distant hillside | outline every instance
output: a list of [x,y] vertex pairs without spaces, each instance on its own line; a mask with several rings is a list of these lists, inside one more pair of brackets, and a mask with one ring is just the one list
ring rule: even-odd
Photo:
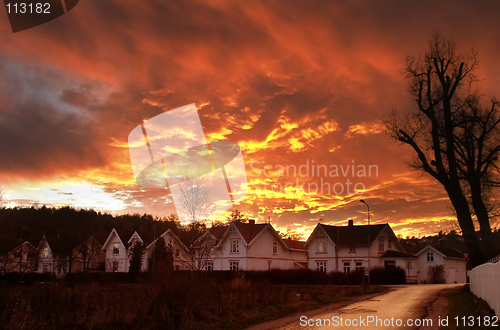
[[154,217],[146,214],[142,215],[136,214],[115,216],[89,209],[76,209],[71,207],[51,208],[43,206],[37,207],[23,208],[19,207],[13,208],[0,208],[0,253],[5,253],[26,240],[36,246],[44,234],[49,242],[57,243],[58,249],[63,250],[71,249],[92,235],[102,244],[113,228],[127,230],[155,231],[157,236],[168,229],[172,229],[188,247],[206,228],[204,224],[181,226],[176,217],[172,216],[165,218]]

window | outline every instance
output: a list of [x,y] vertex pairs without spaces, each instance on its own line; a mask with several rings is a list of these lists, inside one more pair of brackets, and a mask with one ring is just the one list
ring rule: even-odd
[[15,252],[14,255],[15,258],[21,258],[21,253],[19,252]]
[[326,242],[325,238],[321,238],[319,239],[318,240],[317,249],[317,253],[326,253]]
[[344,272],[345,274],[349,274],[350,272],[350,262],[344,262]]
[[353,246],[351,246],[350,249],[349,253],[350,252],[351,253],[355,253],[356,251],[355,247]]
[[180,251],[177,247],[175,250],[175,257],[179,257],[180,253]]
[[43,266],[43,271],[41,272],[46,273],[47,271],[47,266],[45,263]]
[[407,262],[406,264],[406,268],[409,270],[413,268],[412,266],[412,262]]
[[384,250],[384,239],[380,239],[379,242],[379,252],[383,252]]
[[427,253],[427,260],[428,262],[432,262],[434,261],[433,257],[433,253],[432,252],[428,252],[430,253]]
[[391,249],[392,247],[392,243],[391,239],[388,239],[388,249]]
[[46,258],[48,257],[49,253],[48,248],[45,248],[43,251],[43,257]]
[[59,265],[57,268],[57,273],[60,274],[62,273],[62,267]]
[[271,269],[272,260],[268,260],[268,270],[272,270]]
[[213,271],[214,267],[213,269],[213,261],[207,261],[206,270],[209,271]]
[[273,254],[277,254],[277,242],[273,242],[273,246],[272,248]]
[[394,261],[385,261],[385,267],[386,269],[391,268],[395,268],[396,266],[396,262]]
[[360,261],[356,261],[355,264],[356,270],[362,270],[363,268],[363,263]]
[[237,261],[230,261],[230,270],[234,271],[238,271],[239,269],[239,262]]
[[239,241],[237,240],[231,240],[230,243],[230,251],[231,253],[235,253],[239,252]]
[[119,268],[119,262],[117,261],[113,261],[113,272],[118,272]]
[[318,261],[317,264],[317,271],[322,273],[326,273],[327,267],[327,262],[325,261]]
[[113,254],[119,254],[119,243],[114,243],[113,248]]

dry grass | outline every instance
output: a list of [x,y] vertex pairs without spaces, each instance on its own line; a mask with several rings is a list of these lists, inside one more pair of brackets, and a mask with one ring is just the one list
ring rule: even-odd
[[53,283],[39,284],[29,287],[0,287],[0,328],[11,329],[166,329],[237,329],[253,324],[284,316],[297,311],[310,309],[342,300],[350,296],[383,290],[376,287],[367,288],[359,287],[280,285],[274,285],[264,282],[253,283],[237,278],[230,281],[221,283],[195,275],[183,274],[179,276],[174,274],[168,280],[152,284],[83,284],[68,286],[63,283]]

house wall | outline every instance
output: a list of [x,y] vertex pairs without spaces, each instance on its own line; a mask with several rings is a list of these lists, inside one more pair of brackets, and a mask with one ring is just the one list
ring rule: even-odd
[[[221,243],[219,253],[221,259],[220,262],[219,268],[213,268],[216,270],[230,270],[230,262],[234,261],[238,262],[238,270],[247,270],[247,262],[246,258],[247,252],[245,241],[238,232],[236,228],[232,227],[227,235]],[[238,252],[231,252],[231,240],[238,240]]]
[[[337,268],[339,272],[344,272],[344,264],[347,263],[349,264],[349,270],[353,272],[356,268],[356,263],[361,263],[361,267],[368,267],[368,246],[354,246],[354,252],[352,252],[350,247],[337,247]],[[374,265],[369,265],[372,267]]]
[[[314,237],[308,245],[308,268],[312,270],[317,270],[318,266],[317,265],[318,262],[326,262],[326,271],[327,273],[339,270],[337,264],[335,246],[334,244],[326,234],[319,230]],[[320,239],[325,239],[326,252],[318,252],[318,243]]]
[[[429,247],[428,246],[418,257],[418,265],[419,271],[418,269],[417,279],[418,283],[424,283],[428,282],[428,275],[427,270],[428,272],[429,267],[439,265],[444,265],[446,259],[442,255]],[[433,261],[427,261],[427,253],[433,253]]]
[[466,263],[465,259],[445,258],[445,269],[446,283],[450,284],[457,283],[466,283]]
[[[246,270],[256,270],[260,271],[272,269],[296,269],[301,268],[294,263],[300,261],[306,262],[307,258],[307,255],[305,251],[290,251],[277,236],[269,226],[262,232],[248,248],[246,255],[247,261],[247,266]],[[273,252],[273,243],[276,243],[277,250],[275,255]]]

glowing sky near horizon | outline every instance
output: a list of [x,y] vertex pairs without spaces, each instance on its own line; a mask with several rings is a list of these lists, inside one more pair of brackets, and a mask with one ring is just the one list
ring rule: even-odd
[[[4,205],[71,205],[119,213],[147,213],[165,217],[176,211],[166,190],[141,188],[135,184],[129,157],[127,139],[129,132],[144,120],[180,106],[196,103],[207,141],[224,140],[237,142],[242,148],[251,191],[237,208],[258,221],[270,219],[279,231],[293,230],[307,235],[318,222],[341,225],[352,219],[358,224],[366,224],[367,207],[358,201],[363,198],[370,206],[372,223],[390,223],[396,234],[421,236],[453,228],[453,212],[443,189],[426,176],[410,170],[404,163],[413,156],[407,147],[389,143],[381,120],[392,110],[407,111],[413,107],[401,72],[408,54],[421,54],[426,50],[427,40],[435,30],[455,39],[464,51],[474,47],[479,53],[478,85],[487,103],[493,96],[500,97],[500,65],[496,57],[500,52],[500,22],[497,18],[500,3],[493,1],[474,3],[468,1],[446,2],[355,1],[351,2],[311,1],[148,1],[86,0],[62,17],[36,28],[12,34],[5,11],[0,10],[0,182]],[[304,175],[283,170],[314,163],[329,168],[325,175]],[[358,172],[363,167],[376,166],[378,175]],[[363,193],[352,192],[356,184],[365,188]],[[338,176],[329,174],[337,166]]]

